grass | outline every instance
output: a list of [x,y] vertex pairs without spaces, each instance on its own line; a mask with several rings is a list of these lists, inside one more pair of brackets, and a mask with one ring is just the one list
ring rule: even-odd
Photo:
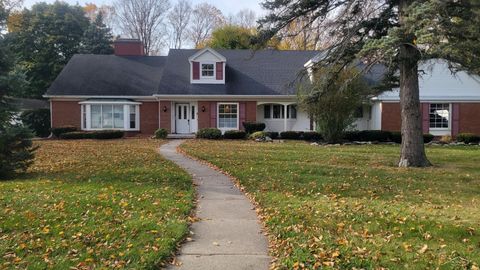
[[187,232],[189,215],[193,205],[194,193],[190,177],[172,163],[163,159],[156,151],[160,141],[141,139],[123,140],[93,141],[89,140],[71,141],[40,141],[35,161],[27,174],[17,179],[0,182],[0,269],[117,269],[121,268],[134,269],[156,269],[170,256],[177,244]]
[[479,147],[428,147],[427,152],[435,167],[423,169],[402,169],[395,166],[399,153],[399,147],[374,145],[356,146],[314,146],[301,142],[271,143],[258,143],[246,141],[213,141],[195,140],[182,146],[183,150],[192,155],[208,161],[233,175],[259,205],[261,215],[269,231],[273,255],[277,258],[273,269],[317,269],[323,267],[332,267],[338,269],[477,269],[480,262],[480,152]]

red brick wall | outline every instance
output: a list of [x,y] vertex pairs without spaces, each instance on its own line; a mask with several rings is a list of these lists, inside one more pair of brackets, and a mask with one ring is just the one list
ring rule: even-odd
[[480,103],[459,103],[459,133],[474,133],[480,135]]
[[[169,133],[171,133],[171,116],[172,112],[171,101],[160,101],[160,127],[165,129],[168,130]],[[165,113],[164,111],[165,107],[167,109]]]
[[52,127],[70,126],[74,126],[80,129],[81,127],[81,105],[77,103],[80,101],[51,101],[52,117]]
[[383,130],[392,131],[400,131],[401,129],[401,113],[400,104],[398,103],[382,103],[381,125],[381,129]]
[[144,134],[145,135],[153,135],[156,130],[158,129],[159,125],[159,102],[154,101],[156,102],[143,102],[140,106],[140,133]]
[[114,51],[115,55],[120,56],[143,56],[144,54],[144,50],[142,42],[140,41],[126,40],[128,41],[126,41],[119,40],[114,42]]

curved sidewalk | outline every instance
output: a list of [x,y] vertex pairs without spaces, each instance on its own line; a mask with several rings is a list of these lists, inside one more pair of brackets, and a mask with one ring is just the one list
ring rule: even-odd
[[189,241],[183,244],[177,260],[181,264],[177,266],[169,266],[168,269],[176,270],[205,269],[213,270],[220,269],[238,270],[249,269],[255,270],[268,269],[271,259],[268,255],[268,245],[266,237],[262,234],[260,225],[252,204],[234,184],[229,177],[199,162],[189,158],[177,152],[176,148],[184,141],[180,140],[174,140],[160,147],[160,153],[166,158],[174,162],[192,175],[197,191],[198,200],[196,214],[200,221],[192,224],[191,229],[193,233],[191,237],[193,241]]

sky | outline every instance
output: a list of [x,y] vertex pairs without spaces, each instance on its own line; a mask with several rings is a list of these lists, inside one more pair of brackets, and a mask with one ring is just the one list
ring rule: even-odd
[[[260,5],[261,0],[190,0],[193,5],[199,3],[206,2],[215,6],[220,9],[225,16],[236,13],[242,9],[248,8],[254,11],[258,15],[264,14]],[[111,5],[114,0],[63,0],[66,2],[72,4],[76,4],[85,5],[85,3],[93,3],[97,5],[97,6],[105,4]],[[24,6],[29,7],[36,3],[41,2],[53,3],[56,0],[43,0],[45,1],[37,0],[24,0]],[[169,0],[172,4],[177,0]]]

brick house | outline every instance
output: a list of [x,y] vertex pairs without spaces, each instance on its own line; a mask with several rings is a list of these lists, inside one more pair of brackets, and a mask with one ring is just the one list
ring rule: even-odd
[[[138,134],[151,135],[157,128],[166,128],[170,133],[191,134],[202,128],[215,127],[222,130],[243,129],[242,123],[249,121],[264,122],[268,131],[279,131],[292,130],[305,131],[313,129],[313,124],[307,114],[296,106],[295,86],[291,83],[298,79],[298,74],[313,62],[318,51],[286,51],[264,50],[254,52],[247,50],[215,50],[208,48],[198,50],[172,49],[167,56],[144,56],[141,43],[136,40],[119,39],[114,43],[115,55],[75,55],[64,68],[44,96],[50,100],[52,127],[71,125],[83,130],[120,129],[132,135]],[[456,78],[447,73],[446,67],[439,62],[433,65],[431,76],[425,75],[421,81],[421,95],[425,131],[438,135],[454,135],[460,132],[472,132],[480,134],[480,81],[463,73]],[[394,89],[373,99],[359,110],[355,124],[357,129],[400,130],[400,117],[398,92]],[[371,80],[377,80],[381,74],[381,68],[369,75]]]

